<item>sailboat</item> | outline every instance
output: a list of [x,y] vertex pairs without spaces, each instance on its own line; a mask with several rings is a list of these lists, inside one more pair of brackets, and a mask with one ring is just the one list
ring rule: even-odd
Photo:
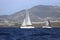
[[29,16],[29,12],[26,11],[26,15],[24,20],[20,28],[35,28],[34,25],[33,27]]
[[50,24],[50,23],[49,19],[48,21],[45,21],[45,26],[42,26],[42,28],[52,28]]

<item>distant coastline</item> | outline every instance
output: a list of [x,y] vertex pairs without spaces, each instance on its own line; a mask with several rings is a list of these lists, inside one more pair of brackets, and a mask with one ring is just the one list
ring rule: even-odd
[[[0,28],[4,28],[9,27],[7,28],[12,27],[14,27],[12,28],[17,27],[18,28],[22,25],[18,23],[0,23]],[[34,27],[40,28],[45,25],[43,22],[34,22],[32,23]],[[55,28],[60,28],[60,22],[51,22],[51,26]]]

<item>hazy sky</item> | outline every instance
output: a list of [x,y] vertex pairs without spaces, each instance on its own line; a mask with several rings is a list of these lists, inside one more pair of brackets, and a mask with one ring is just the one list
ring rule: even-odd
[[8,14],[8,15],[13,13],[24,9],[28,9],[34,6],[39,5],[56,5],[60,6],[60,0],[0,0],[0,15],[4,15]]

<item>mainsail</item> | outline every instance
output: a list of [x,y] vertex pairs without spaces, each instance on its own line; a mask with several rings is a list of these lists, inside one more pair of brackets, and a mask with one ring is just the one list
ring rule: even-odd
[[23,22],[22,26],[25,25],[32,25],[29,15],[29,12],[26,12],[26,16]]

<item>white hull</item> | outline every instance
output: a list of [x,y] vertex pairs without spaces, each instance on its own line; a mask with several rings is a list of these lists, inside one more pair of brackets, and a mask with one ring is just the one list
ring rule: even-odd
[[51,28],[53,27],[47,26],[42,26],[42,28]]
[[32,28],[36,28],[32,26],[25,26],[27,27],[23,26],[25,27],[19,27],[22,28],[29,28],[27,29]]

